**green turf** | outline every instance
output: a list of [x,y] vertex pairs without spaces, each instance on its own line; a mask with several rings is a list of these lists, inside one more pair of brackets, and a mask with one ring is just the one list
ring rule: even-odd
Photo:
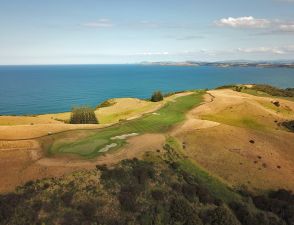
[[[107,128],[97,130],[96,133],[84,138],[74,141],[62,141],[60,138],[51,145],[49,150],[51,154],[65,153],[76,154],[88,158],[92,158],[100,154],[99,150],[105,146],[112,143],[118,143],[117,147],[110,150],[116,149],[126,142],[122,140],[111,140],[111,138],[117,136],[125,134],[134,133],[142,134],[145,133],[150,133],[165,132],[172,126],[184,120],[186,112],[201,103],[203,99],[202,97],[204,92],[196,92],[190,95],[177,98],[174,102],[169,102],[162,108],[155,113],[157,114],[150,114],[135,120],[127,121],[118,124]],[[74,132],[72,132],[72,133],[74,137]]]

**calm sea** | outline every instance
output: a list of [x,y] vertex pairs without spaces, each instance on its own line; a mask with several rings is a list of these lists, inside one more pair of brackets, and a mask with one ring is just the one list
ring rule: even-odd
[[158,66],[128,65],[76,65],[74,66],[0,66],[0,114],[10,114],[14,115],[27,114],[37,114],[69,111],[73,106],[84,105],[96,106],[103,101],[110,98],[121,97],[131,97],[146,98],[150,96],[153,91],[158,90],[165,92],[193,89],[198,89],[213,88],[224,84],[241,83],[265,83],[285,88],[288,87],[294,87],[294,69],[278,68],[242,68],[196,67]]

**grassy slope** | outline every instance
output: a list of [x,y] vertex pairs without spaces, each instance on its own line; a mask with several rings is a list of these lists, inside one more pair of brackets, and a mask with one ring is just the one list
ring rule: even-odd
[[[94,135],[75,141],[58,140],[54,142],[50,149],[50,153],[56,154],[57,153],[67,153],[76,154],[87,158],[91,158],[101,154],[99,150],[108,144],[113,143],[119,144],[116,146],[119,147],[125,142],[121,140],[111,140],[111,138],[119,135],[133,133],[149,133],[164,132],[168,130],[171,126],[184,120],[185,116],[185,112],[198,105],[202,102],[202,98],[203,92],[197,92],[187,96],[179,97],[176,101],[167,103],[162,109],[158,110],[156,114],[150,114],[141,118],[134,120],[130,121],[126,121],[122,123],[97,131]],[[73,134],[74,137],[74,131]]]
[[236,201],[240,201],[241,199],[239,195],[228,187],[229,186],[225,182],[220,180],[220,178],[217,178],[209,174],[206,170],[202,168],[193,160],[191,158],[185,157],[185,153],[180,144],[175,138],[169,137],[167,140],[167,145],[169,145],[172,149],[176,151],[179,156],[181,156],[176,159],[172,159],[175,160],[179,165],[179,169],[185,172],[194,176],[198,181],[200,183],[206,187],[210,192],[213,195],[217,198],[218,198],[226,202]]

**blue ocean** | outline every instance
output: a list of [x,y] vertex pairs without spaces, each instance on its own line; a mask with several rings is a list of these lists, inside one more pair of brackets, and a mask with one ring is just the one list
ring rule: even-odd
[[163,92],[170,92],[191,89],[197,89],[214,88],[220,85],[238,83],[264,83],[284,88],[289,87],[294,87],[294,69],[280,68],[267,68],[245,67],[223,68],[210,66],[192,67],[166,66],[122,65],[56,65],[52,66],[0,66],[0,115],[9,115],[39,114],[69,111],[73,106],[86,105],[95,106],[108,98],[127,97],[148,98],[154,90],[160,90]]

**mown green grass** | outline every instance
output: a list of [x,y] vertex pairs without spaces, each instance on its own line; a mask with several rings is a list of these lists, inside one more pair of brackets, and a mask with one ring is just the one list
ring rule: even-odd
[[[139,133],[137,134],[150,133],[165,132],[174,125],[181,122],[185,119],[185,113],[202,102],[204,92],[200,91],[189,95],[177,98],[174,102],[169,102],[162,108],[156,112],[145,116],[135,120],[127,121],[118,124],[107,128],[97,130],[95,134],[89,136],[75,141],[68,141],[56,140],[51,146],[49,150],[51,154],[65,153],[76,154],[88,158],[92,158],[100,154],[99,150],[105,146],[112,143],[117,143],[117,147],[110,150],[115,150],[121,146],[126,142],[123,140],[111,140],[112,137],[132,133]],[[72,132],[73,136],[74,132]]]
[[229,186],[217,178],[211,175],[205,170],[200,167],[196,162],[189,158],[185,157],[184,150],[183,150],[181,145],[180,144],[176,139],[172,137],[168,137],[166,143],[174,149],[176,152],[182,156],[175,161],[179,164],[179,169],[186,172],[187,173],[193,175],[197,180],[199,182],[207,188],[214,196],[215,197],[220,199],[227,203],[234,201],[240,201],[241,199],[240,195],[239,195],[233,190],[228,187]]

